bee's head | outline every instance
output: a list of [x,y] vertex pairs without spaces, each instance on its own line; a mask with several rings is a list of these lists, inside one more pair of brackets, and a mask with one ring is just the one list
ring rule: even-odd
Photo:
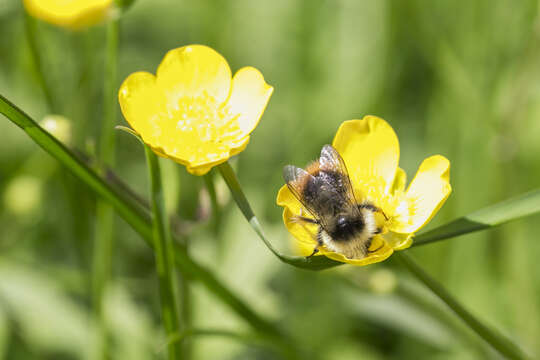
[[336,222],[336,226],[340,229],[346,230],[350,225],[350,222],[348,218],[344,215],[339,215]]

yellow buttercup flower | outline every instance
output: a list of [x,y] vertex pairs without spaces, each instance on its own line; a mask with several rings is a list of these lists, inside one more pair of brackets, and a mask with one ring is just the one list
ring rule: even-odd
[[146,72],[137,72],[130,75],[122,84],[119,93],[119,99],[122,113],[131,126],[154,151],[158,155],[171,159],[185,166],[189,172],[195,175],[204,175],[213,167],[228,160],[232,156],[244,150],[248,143],[251,132],[255,129],[274,89],[266,83],[261,73],[253,67],[243,67],[231,78],[231,71],[226,61],[219,53],[208,47],[200,45],[190,45],[169,51],[158,67],[156,76]]
[[[330,251],[323,245],[315,255],[322,255],[338,261],[358,265],[365,265],[385,260],[396,250],[408,248],[412,243],[412,236],[433,217],[451,193],[449,178],[450,163],[445,157],[438,155],[429,157],[422,162],[413,180],[406,189],[406,173],[398,167],[399,155],[399,145],[397,137],[391,126],[383,119],[373,116],[367,116],[360,120],[345,121],[338,130],[333,142],[333,146],[343,158],[348,171],[356,200],[360,203],[368,202],[381,210],[384,216],[376,216],[377,226],[382,230],[380,234],[375,235],[367,256],[359,259],[351,259],[342,254]],[[297,198],[293,195],[285,184],[280,190],[277,197],[277,204],[284,207],[283,218],[286,227],[296,240],[296,244],[303,255],[310,255],[317,245],[316,236],[319,225],[298,221],[297,215],[308,213]]]
[[23,0],[23,4],[30,15],[49,23],[74,30],[84,28],[99,23],[103,21],[114,13],[115,8],[113,0]]

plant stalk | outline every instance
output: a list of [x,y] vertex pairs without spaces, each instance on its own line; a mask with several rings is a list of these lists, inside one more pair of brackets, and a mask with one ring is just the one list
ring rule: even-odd
[[[178,315],[177,301],[176,276],[174,270],[174,263],[172,242],[169,230],[168,218],[166,213],[163,192],[161,176],[158,158],[148,146],[145,146],[145,150],[149,174],[152,211],[153,235],[155,254],[156,268],[158,276],[162,318],[167,338],[171,338],[180,332],[180,327]],[[181,342],[169,342],[167,346],[168,350],[168,359],[172,360],[181,358]]]
[[39,48],[36,28],[37,24],[37,20],[35,19],[27,13],[25,13],[25,30],[26,36],[29,46],[30,54],[35,67],[38,83],[44,95],[49,112],[57,112],[53,98],[52,93],[47,83],[44,72],[40,49]]
[[524,354],[522,350],[509,339],[494,329],[491,328],[481,322],[458,302],[442,285],[423,270],[410,256],[403,252],[396,252],[394,255],[416,278],[422,282],[438,297],[449,306],[452,311],[476,333],[497,351],[508,358],[513,359],[528,359],[529,357]]
[[[114,209],[105,201],[98,199],[96,206],[96,217],[92,277],[94,311],[98,326],[99,352],[101,359],[106,359],[108,355],[107,326],[103,306],[108,286],[110,282],[114,242]],[[118,58],[119,26],[119,20],[111,20],[107,26],[106,35],[106,56],[104,76],[103,103],[103,114],[99,142],[99,160],[102,168],[115,166],[115,132],[114,128],[117,114],[116,99],[117,66]]]

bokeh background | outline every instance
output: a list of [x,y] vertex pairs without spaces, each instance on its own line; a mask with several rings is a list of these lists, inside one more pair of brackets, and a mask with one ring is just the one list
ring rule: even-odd
[[[119,81],[138,69],[153,72],[168,49],[194,43],[210,45],[226,57],[234,70],[246,65],[258,67],[275,90],[268,107],[246,150],[234,162],[241,182],[268,235],[279,248],[294,252],[274,198],[282,183],[281,170],[286,163],[302,165],[317,157],[322,145],[330,142],[341,121],[373,114],[390,121],[401,141],[401,164],[411,179],[422,159],[437,152],[451,159],[453,193],[430,227],[538,186],[540,177],[540,23],[538,1],[482,0],[475,1],[291,0],[254,1],[249,0],[138,0],[122,18]],[[218,223],[212,217],[203,179],[191,176],[170,161],[163,161],[168,210],[190,228],[190,250],[195,258],[209,267],[255,309],[287,330],[299,345],[326,359],[465,359],[498,358],[393,260],[363,268],[348,266],[317,273],[298,270],[276,260],[257,238],[227,194],[226,186],[216,177],[222,216]],[[95,356],[91,286],[92,246],[94,240],[95,196],[27,138],[18,128],[2,117],[0,129],[0,359],[90,359]],[[487,231],[413,249],[411,253],[471,311],[534,354],[540,354],[540,266],[539,216],[535,216]],[[66,116],[71,126],[69,144],[91,155],[95,153],[101,114],[105,38],[103,25],[74,34],[40,22],[38,26],[39,47],[47,82],[54,96],[54,113]],[[153,255],[137,235],[119,217],[116,221],[112,283],[106,298],[106,317],[112,340],[112,359],[157,359],[165,357]],[[0,92],[39,121],[49,114],[25,35],[24,9],[18,0],[0,0]],[[191,285],[194,327],[249,332],[249,327],[198,284]],[[196,359],[274,359],[276,353],[229,338],[195,337],[190,340]],[[146,198],[147,181],[143,149],[134,138],[117,131],[117,175]],[[126,125],[120,114],[116,123]]]

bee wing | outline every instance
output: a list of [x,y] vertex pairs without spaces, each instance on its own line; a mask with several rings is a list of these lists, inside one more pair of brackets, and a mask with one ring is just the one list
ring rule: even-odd
[[307,181],[313,180],[313,176],[303,169],[296,167],[292,165],[286,165],[283,170],[283,177],[289,189],[296,198],[301,202],[304,207],[325,230],[326,228],[324,220],[318,213],[309,203],[305,201],[304,197],[302,196],[303,188]]
[[334,190],[338,196],[342,197],[343,201],[351,205],[351,208],[357,209],[357,202],[354,195],[354,191],[350,179],[347,168],[343,159],[334,147],[330,145],[324,145],[321,151],[321,154],[319,160],[319,166],[322,171],[327,172],[334,172],[342,175],[339,181],[334,184],[328,184],[328,188],[334,188]]

